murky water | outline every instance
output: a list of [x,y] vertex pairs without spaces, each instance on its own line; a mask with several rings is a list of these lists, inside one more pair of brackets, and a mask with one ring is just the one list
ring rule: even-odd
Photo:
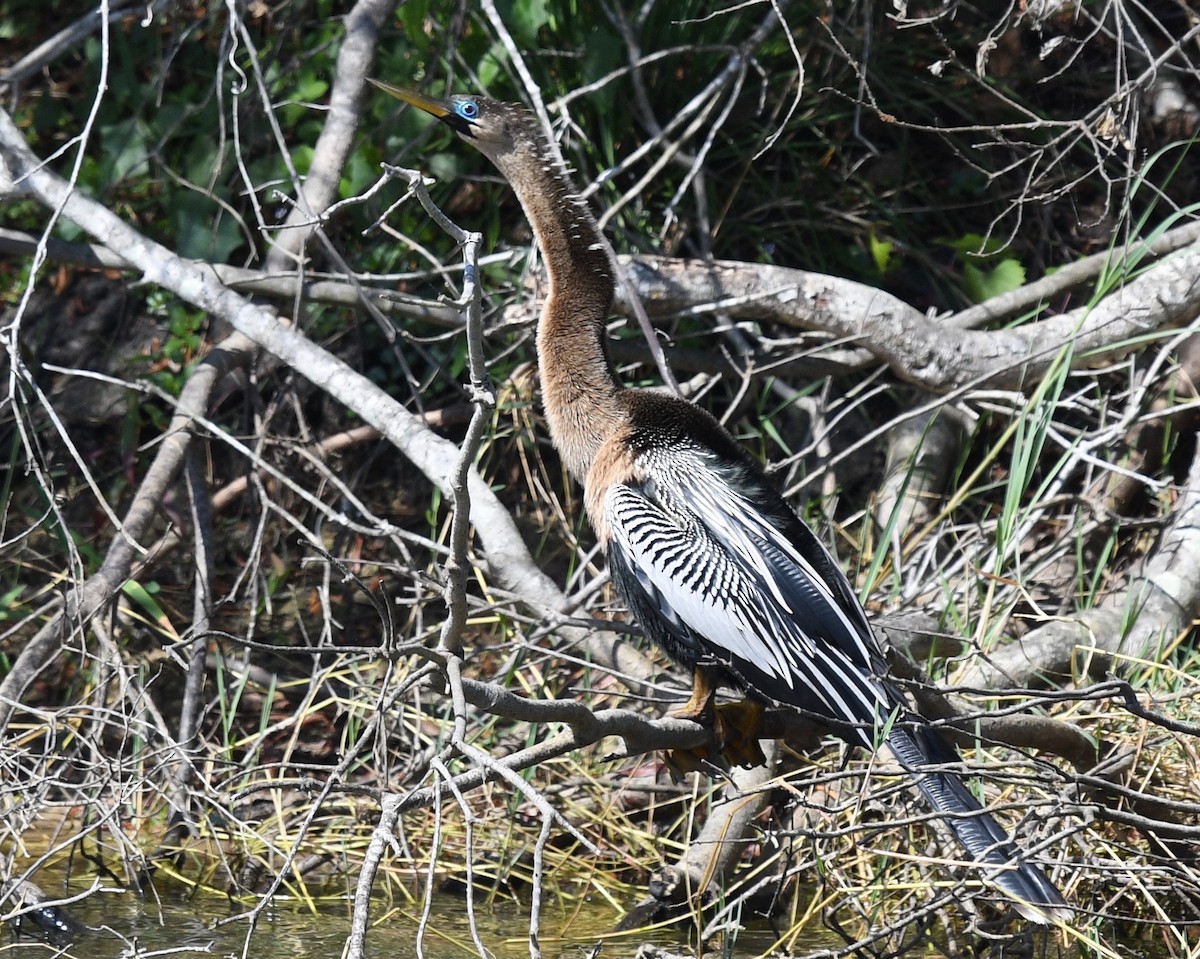
[[[314,911],[282,898],[251,922],[244,906],[210,894],[190,898],[179,894],[144,899],[127,891],[99,891],[68,907],[78,927],[71,941],[52,941],[37,933],[17,936],[10,929],[0,931],[0,959],[188,959],[189,955],[255,959],[340,959],[351,929],[349,902],[326,901]],[[613,932],[623,913],[611,903],[600,901],[551,904],[543,906],[540,941],[542,959],[588,959],[599,945],[598,959],[630,959],[647,942],[682,956],[698,955],[694,931],[685,923],[618,934]],[[434,899],[419,948],[420,903],[374,903],[366,951],[370,959],[470,959],[479,955],[462,896],[439,893]],[[507,900],[490,904],[483,896],[475,905],[476,931],[486,959],[525,959],[530,956],[528,905]],[[747,927],[711,955],[743,959],[778,953],[781,945],[764,923]],[[844,948],[845,942],[820,926],[805,928],[799,940],[789,940],[789,953],[796,955]],[[1142,959],[1163,959],[1184,954],[1164,947],[1158,937],[1123,940],[1115,954]],[[1079,956],[1086,952],[1069,938],[1052,934],[1033,940],[1033,954],[1049,957]],[[994,955],[1027,955],[1032,941],[1016,939],[1012,954],[1001,947]],[[43,885],[45,893],[62,896],[65,890]],[[67,895],[84,891],[87,884],[77,884]],[[937,950],[924,952],[918,947],[914,954],[938,955]]]
[[[6,959],[29,959],[56,956],[103,959],[161,954],[248,957],[255,959],[334,959],[341,956],[351,928],[349,903],[324,904],[315,912],[281,900],[252,923],[245,918],[246,907],[211,896],[146,899],[125,891],[100,891],[68,908],[79,927],[69,943],[53,943],[35,936],[6,937],[0,947]],[[544,959],[579,958],[603,941],[603,956],[629,957],[646,941],[683,954],[696,953],[686,928],[676,926],[615,936],[613,931],[622,914],[611,905],[601,902],[543,906],[540,943]],[[367,944],[367,955],[395,959],[422,956],[426,959],[457,959],[477,955],[463,898],[451,895],[435,896],[420,953],[417,944],[420,905],[375,903]],[[529,957],[528,906],[507,902],[492,906],[476,903],[476,928],[486,952],[497,959]],[[730,953],[747,958],[767,951],[775,939],[765,928],[740,933]]]

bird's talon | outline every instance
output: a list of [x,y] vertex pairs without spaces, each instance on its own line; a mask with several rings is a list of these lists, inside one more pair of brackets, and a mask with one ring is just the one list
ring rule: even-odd
[[708,775],[727,773],[730,768],[724,755],[710,744],[700,746],[667,750],[663,754],[664,764],[669,772],[673,782],[680,783],[689,774],[696,772]]
[[765,765],[767,760],[760,746],[758,732],[763,709],[761,703],[747,698],[741,702],[724,704],[715,708],[715,732],[720,753],[731,765],[749,768]]
[[762,703],[748,699],[741,702],[715,705],[712,685],[707,674],[698,669],[695,676],[692,695],[687,703],[669,713],[673,718],[690,720],[713,730],[709,744],[685,750],[673,750],[667,754],[666,762],[673,774],[704,771],[713,767],[726,772],[733,766],[751,767],[765,765],[766,759],[760,747],[758,731],[762,713]]

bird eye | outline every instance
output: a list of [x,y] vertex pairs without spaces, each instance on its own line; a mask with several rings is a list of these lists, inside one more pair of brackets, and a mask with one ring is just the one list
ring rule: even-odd
[[479,113],[478,105],[474,101],[468,100],[462,102],[457,105],[457,111],[464,119],[473,120],[477,118]]

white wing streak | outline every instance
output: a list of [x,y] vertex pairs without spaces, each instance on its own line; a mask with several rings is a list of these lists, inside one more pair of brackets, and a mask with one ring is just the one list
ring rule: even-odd
[[[886,694],[869,674],[872,658],[858,627],[814,568],[767,518],[715,476],[709,482],[690,466],[673,477],[672,491],[681,493],[687,502],[659,505],[636,487],[617,484],[609,488],[604,506],[615,547],[625,553],[644,588],[666,620],[686,629],[715,659],[745,677],[749,667],[775,680],[775,698],[853,723],[873,725],[883,721],[891,710]],[[871,746],[873,737],[870,728],[860,731],[865,744]]]
[[604,508],[611,539],[607,547],[615,577],[645,626],[680,662],[716,661],[752,691],[853,725],[858,743],[872,749],[894,711],[902,720],[887,731],[886,743],[973,858],[989,866],[990,880],[1018,901],[1021,914],[1041,923],[1068,913],[1060,892],[1033,864],[1025,863],[1002,829],[952,772],[927,767],[955,761],[956,753],[934,728],[911,725],[899,691],[876,675],[881,659],[863,612],[844,577],[821,546],[753,474],[737,474],[738,464],[701,449],[677,447],[645,455],[639,466],[643,481],[608,488]]

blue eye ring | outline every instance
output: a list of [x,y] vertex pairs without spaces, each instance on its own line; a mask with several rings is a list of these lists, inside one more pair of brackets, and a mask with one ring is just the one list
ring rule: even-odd
[[455,104],[455,110],[464,120],[473,121],[477,119],[479,114],[479,108],[477,103],[472,100],[465,100]]

